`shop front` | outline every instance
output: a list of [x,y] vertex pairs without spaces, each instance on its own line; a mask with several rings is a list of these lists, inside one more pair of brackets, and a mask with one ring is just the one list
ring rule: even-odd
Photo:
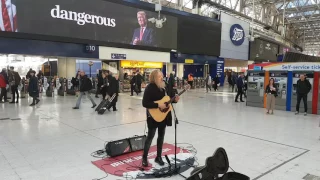
[[[88,52],[85,44],[80,44],[66,43],[23,39],[5,38],[0,38],[0,68],[7,68],[11,65],[21,76],[25,76],[30,69],[34,69],[37,73],[41,70],[44,74],[44,76],[57,76],[61,77],[70,78],[74,77],[78,69],[85,70],[88,75],[89,73],[89,66],[87,62],[92,61],[97,63],[95,65],[99,66],[99,61],[94,61],[98,59],[98,48],[95,48],[97,46],[91,46],[96,50]],[[93,70],[94,66],[92,68],[93,75],[96,72]]]
[[194,78],[200,79],[204,79],[207,75],[209,73],[211,77],[215,77],[218,76],[221,83],[220,84],[222,87],[224,80],[224,60],[225,59],[212,56],[200,55],[183,54],[179,53],[171,53],[171,64],[172,64],[176,65],[177,69],[175,70],[177,70],[176,74],[178,78],[183,79],[187,79],[188,75],[192,74]]
[[118,74],[121,80],[129,78],[129,80],[133,73],[140,71],[141,75],[145,75],[145,80],[148,80],[148,75],[152,70],[157,69],[162,70],[164,63],[170,62],[170,53],[166,52],[149,51],[130,49],[119,48],[107,47],[99,46],[99,57],[103,62],[103,69],[109,70],[115,74]]
[[149,62],[135,61],[125,60],[121,60],[120,63],[121,71],[125,74],[130,78],[134,72],[140,72],[143,76],[146,82],[148,83],[149,76],[152,71],[158,69],[158,70],[162,70],[163,66],[163,63],[161,62]]

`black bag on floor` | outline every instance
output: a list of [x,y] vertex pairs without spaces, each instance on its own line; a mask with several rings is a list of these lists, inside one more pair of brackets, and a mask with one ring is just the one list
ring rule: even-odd
[[97,110],[99,115],[100,115],[104,114],[106,110],[111,108],[112,102],[116,96],[116,94],[115,94],[110,98],[109,98],[106,100],[102,101],[103,103],[101,106],[101,108]]
[[67,92],[68,95],[75,95],[76,93],[74,89],[68,89]]
[[47,90],[46,93],[47,98],[48,97],[52,97],[53,96],[53,92],[51,90]]
[[58,92],[59,97],[60,96],[64,96],[64,90],[63,89],[59,89]]

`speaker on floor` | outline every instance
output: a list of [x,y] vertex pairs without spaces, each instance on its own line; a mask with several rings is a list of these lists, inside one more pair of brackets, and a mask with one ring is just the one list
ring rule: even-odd
[[110,155],[108,156],[113,157],[128,153],[132,152],[131,151],[131,149],[130,144],[128,139],[121,139],[123,140],[119,140],[110,142],[107,143],[105,148],[106,150],[107,155]]
[[113,157],[119,156],[124,154],[141,150],[143,150],[145,145],[146,137],[145,135],[141,136],[135,136],[133,137],[120,140],[108,142],[105,147],[106,152],[108,156]]
[[145,141],[146,141],[146,137],[145,135],[143,136],[137,136],[130,138],[129,139],[129,140],[131,147],[132,152],[142,150],[144,149]]

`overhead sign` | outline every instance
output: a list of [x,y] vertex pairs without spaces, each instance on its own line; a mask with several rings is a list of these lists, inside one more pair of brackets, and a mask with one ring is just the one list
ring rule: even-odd
[[254,70],[261,70],[263,68],[260,66],[254,66]]
[[244,30],[241,25],[237,24],[235,24],[231,26],[230,31],[230,37],[231,41],[235,46],[239,46],[242,45],[245,39],[245,34]]
[[193,64],[194,62],[194,60],[192,59],[185,59],[185,63],[188,64]]
[[265,70],[278,70],[295,71],[320,71],[320,63],[308,62],[299,62],[295,63],[276,63],[267,65],[262,68]]
[[126,54],[120,54],[112,53],[111,55],[111,59],[116,59],[123,60],[127,58]]
[[120,64],[121,67],[124,68],[140,68],[161,69],[163,67],[163,63],[161,62],[148,62],[132,61],[121,61]]

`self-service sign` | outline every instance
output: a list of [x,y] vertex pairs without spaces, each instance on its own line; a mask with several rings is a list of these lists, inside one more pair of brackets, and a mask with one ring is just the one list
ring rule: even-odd
[[294,71],[320,71],[320,63],[316,62],[291,62],[289,63],[276,63],[270,64],[268,65],[263,67],[264,70],[277,70]]

